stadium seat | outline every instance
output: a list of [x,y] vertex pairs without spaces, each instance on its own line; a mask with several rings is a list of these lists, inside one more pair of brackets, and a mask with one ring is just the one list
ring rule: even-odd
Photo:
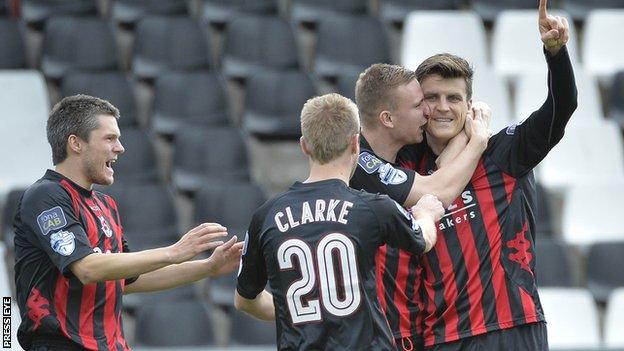
[[[581,126],[588,124],[597,124],[605,121],[601,104],[600,94],[597,83],[594,78],[581,69],[578,69],[574,71],[576,85],[578,93],[578,105],[569,123]],[[541,106],[546,99],[548,90],[547,81],[547,73],[537,71],[523,73],[517,82],[516,91],[516,102],[515,121],[521,121],[527,118],[530,114]],[[543,66],[547,67],[544,61]]]
[[262,321],[254,318],[241,311],[233,311],[231,315],[231,328],[230,334],[231,340],[230,345],[251,345],[276,346],[276,341],[277,335],[275,323],[273,322]]
[[124,182],[139,182],[158,183],[160,179],[157,162],[155,149],[149,134],[138,128],[127,127],[121,129],[121,141],[125,149],[124,153],[120,155],[117,161],[113,166],[115,173],[115,181]]
[[586,289],[563,288],[539,288],[540,299],[547,322],[548,342],[551,349],[583,349],[596,348],[600,346],[600,340],[598,316],[598,312],[591,295]]
[[622,326],[624,326],[624,288],[618,288],[611,293],[607,306],[604,328],[604,346],[611,349],[615,348],[624,349],[624,333],[622,333]]
[[541,287],[570,287],[575,286],[571,266],[571,259],[565,243],[557,239],[542,236],[538,233],[535,246],[536,274],[537,283]]
[[186,285],[167,290],[147,293],[129,294],[125,295],[123,299],[123,305],[124,309],[134,314],[142,306],[146,306],[174,301],[188,301],[196,298],[196,289],[195,285]]
[[421,10],[453,10],[457,9],[462,5],[462,0],[386,0],[381,0],[379,6],[379,12],[380,16],[385,22],[398,23],[402,23],[410,12]]
[[[547,67],[543,52],[543,46],[539,34],[536,10],[507,10],[500,13],[494,25],[492,41],[492,63],[498,73],[513,80],[525,73],[534,71],[545,72]],[[578,66],[577,43],[577,38],[574,26],[570,26],[570,36],[567,48],[572,62]],[[554,10],[548,13],[552,15],[566,16],[570,22],[569,16],[562,12]]]
[[518,9],[530,9],[535,11],[537,8],[537,2],[534,0],[471,0],[471,8],[486,22],[491,22],[495,21],[499,13],[505,10]]
[[[619,268],[624,267],[624,234],[616,241],[595,243],[590,246],[586,264],[587,280],[587,286],[596,300],[602,303],[606,302],[610,294],[617,288],[624,288],[624,271]],[[609,220],[609,217],[600,217],[600,220]],[[591,233],[586,234],[591,236]]]
[[223,72],[227,78],[236,79],[246,79],[251,73],[269,68],[276,69],[294,69],[299,67],[297,48],[293,31],[289,23],[279,17],[243,15],[234,19],[228,24],[225,40],[223,58]]
[[177,72],[173,71],[164,73],[155,80],[155,96],[152,109],[151,126],[156,133],[166,136],[171,137],[181,128],[224,126],[229,124],[229,104],[225,82],[218,73],[204,71],[192,72]]
[[505,82],[495,71],[489,67],[475,67],[475,71],[473,79],[473,102],[480,101],[486,102],[492,108],[492,115],[490,123],[490,129],[495,133],[513,123],[514,118],[511,109],[511,102]]
[[620,128],[624,128],[624,69],[615,74],[609,95],[609,109],[608,107],[609,115],[609,119],[619,124]]
[[113,105],[119,109],[121,117],[118,121],[120,128],[129,127],[139,127],[137,105],[133,90],[131,79],[125,73],[113,71],[111,72],[93,72],[71,73],[64,77],[61,87],[61,97],[64,97],[77,94],[85,94],[98,97],[110,101]]
[[389,40],[383,24],[375,18],[364,16],[352,16],[328,15],[319,22],[318,29],[318,38],[314,66],[314,71],[319,77],[333,79],[342,74],[353,72],[360,72],[374,63],[391,63]]
[[7,249],[12,252],[14,249],[14,230],[13,223],[19,202],[26,188],[16,188],[9,191],[4,200],[2,208],[1,230],[2,242]]
[[21,0],[21,15],[25,22],[35,25],[39,25],[49,18],[57,16],[90,16],[97,15],[98,7],[97,9],[98,0]]
[[624,27],[624,9],[595,10],[590,13],[585,22],[583,41],[583,60],[585,67],[589,73],[596,76],[601,79],[606,81],[618,71],[624,69],[624,43],[619,36],[622,28]]
[[176,16],[149,16],[139,21],[136,27],[136,36],[132,66],[132,70],[136,77],[142,79],[152,79],[169,70],[202,70],[210,68],[210,56],[207,38],[198,21],[188,17]]
[[0,15],[6,15],[8,14],[10,9],[8,0],[0,0]]
[[549,236],[554,234],[552,213],[551,212],[551,196],[549,192],[545,189],[541,183],[536,182],[536,199],[537,205],[535,209],[536,229],[537,235],[542,236]]
[[41,74],[36,71],[7,71],[0,71],[0,87],[4,87],[0,96],[0,105],[3,109],[2,126],[0,130],[0,139],[5,146],[14,148],[9,152],[4,152],[3,163],[7,167],[5,171],[0,172],[0,199],[7,192],[14,188],[28,186],[44,175],[45,169],[52,166],[51,150],[46,137],[46,122],[49,110],[49,102],[45,82]]
[[354,71],[352,72],[348,72],[344,74],[339,75],[336,80],[336,91],[340,94],[351,99],[351,100],[355,102],[355,89],[356,83],[359,77],[359,72]]
[[150,15],[180,15],[187,14],[187,5],[185,1],[175,0],[112,0],[111,12],[111,16],[114,21],[126,25],[132,25],[144,17]]
[[41,64],[41,69],[47,78],[60,79],[70,71],[80,71],[113,70],[118,68],[117,50],[111,23],[103,19],[84,17],[53,17],[46,22],[43,44],[43,52]]
[[209,23],[217,25],[223,25],[227,23],[231,20],[240,16],[244,13],[250,14],[251,13],[261,15],[275,15],[278,11],[278,0],[256,0],[252,1],[244,0],[204,0],[201,11],[201,17]]
[[25,46],[21,27],[18,21],[6,18],[0,18],[0,43],[3,43],[0,47],[0,69],[21,69],[26,68],[27,64],[25,50]]
[[[433,55],[446,52],[458,55],[466,59],[478,69],[487,66],[487,51],[485,30],[479,16],[472,12],[464,11],[418,11],[409,14],[406,18],[403,31],[401,61],[402,65],[413,70],[425,59]],[[427,39],[425,44],[423,37]]]
[[[583,165],[597,176],[592,178],[586,183],[580,183],[570,187],[565,198],[562,218],[564,239],[570,244],[585,245],[600,242],[616,240],[624,240],[624,228],[617,225],[622,217],[621,200],[624,195],[624,184],[623,180],[608,182],[600,178],[600,170],[591,168],[591,165]],[[584,155],[576,155],[573,162],[585,163]]]
[[580,22],[585,20],[590,13],[594,10],[605,9],[609,9],[624,8],[624,3],[620,0],[560,0],[561,8],[565,11],[570,14],[573,19]]
[[246,93],[245,110],[243,118],[243,126],[250,134],[260,139],[268,139],[275,140],[286,139],[297,140],[301,135],[299,115],[303,104],[318,93],[311,78],[307,73],[299,71],[265,71],[256,71],[250,78],[246,87]]
[[131,251],[135,251],[171,245],[179,239],[179,233],[176,210],[174,206],[173,192],[165,184],[153,183],[128,183],[116,182],[113,186],[103,187],[101,191],[113,197],[117,202],[125,237],[128,242]]
[[157,346],[161,347],[184,346],[206,346],[213,345],[215,341],[212,321],[209,315],[211,310],[208,306],[197,300],[190,300],[186,301],[171,301],[150,305],[145,305],[140,308],[137,314],[136,331],[136,342],[138,346]]
[[361,15],[366,13],[367,9],[367,0],[292,0],[291,5],[291,17],[295,22],[302,23],[315,24],[327,17],[335,14],[352,15]]
[[249,180],[249,167],[247,161],[247,150],[240,132],[237,128],[223,127],[215,127],[210,129],[194,128],[183,128],[175,135],[174,162],[172,176],[172,181],[176,188],[182,191],[193,193],[206,183],[222,180],[233,181],[242,181]]

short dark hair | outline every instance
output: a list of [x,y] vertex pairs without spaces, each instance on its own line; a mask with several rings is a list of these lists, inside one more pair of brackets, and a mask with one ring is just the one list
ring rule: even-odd
[[442,53],[430,57],[423,61],[418,67],[415,72],[418,80],[422,82],[431,75],[440,75],[443,79],[456,78],[464,78],[466,85],[466,90],[467,100],[471,100],[473,91],[472,86],[474,70],[466,60],[458,56],[447,53]]
[[53,164],[56,165],[67,158],[67,143],[70,135],[75,135],[88,142],[90,132],[98,127],[97,115],[109,115],[114,116],[117,120],[120,117],[119,110],[109,102],[100,98],[79,94],[64,98],[53,107],[48,118],[46,131],[48,141],[52,149]]

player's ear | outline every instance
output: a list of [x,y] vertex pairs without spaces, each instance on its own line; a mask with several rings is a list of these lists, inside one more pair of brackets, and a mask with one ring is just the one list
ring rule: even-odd
[[357,133],[353,135],[350,142],[350,146],[352,153],[352,154],[359,155],[359,141],[360,135],[361,134]]
[[67,144],[68,152],[71,150],[75,153],[79,153],[82,151],[83,145],[83,140],[79,137],[73,134],[71,134],[68,138]]
[[309,152],[303,136],[301,136],[300,139],[300,146],[302,151],[305,156],[310,156],[310,154]]
[[386,110],[382,110],[378,116],[378,118],[380,122],[384,127],[393,128],[394,126],[393,122],[393,118],[391,112]]

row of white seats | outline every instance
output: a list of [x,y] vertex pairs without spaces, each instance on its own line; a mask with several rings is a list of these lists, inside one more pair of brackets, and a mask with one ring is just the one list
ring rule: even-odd
[[603,347],[612,348],[624,348],[624,296],[624,288],[617,289],[612,293],[607,305],[602,338],[601,335],[598,309],[592,296],[587,290],[574,288],[541,288],[539,292],[540,298],[546,319],[549,345],[553,349],[580,349],[587,348],[594,349]]
[[[537,22],[537,10],[508,10],[501,13],[495,23],[492,41],[492,53],[489,55],[485,28],[481,19],[474,11],[415,11],[407,16],[404,27],[401,56],[401,63],[405,66],[413,69],[426,58],[439,52],[449,52],[466,58],[478,68],[487,67],[491,64],[497,72],[507,78],[514,79],[523,73],[535,71],[544,71],[545,68]],[[550,14],[567,17],[570,27],[570,39],[567,46],[572,60],[578,67],[582,57],[583,67],[590,75],[605,79],[624,68],[624,43],[621,39],[621,30],[624,26],[624,10],[592,10],[584,24],[582,55],[578,53],[578,37],[569,15],[563,12],[552,10]]]

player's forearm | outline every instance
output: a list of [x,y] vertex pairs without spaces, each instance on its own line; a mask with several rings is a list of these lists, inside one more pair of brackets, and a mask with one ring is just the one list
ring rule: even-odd
[[235,291],[235,305],[236,309],[247,313],[259,319],[267,321],[271,321],[275,320],[275,310],[272,295],[264,289],[255,299],[248,299],[244,298]]
[[125,253],[110,253],[108,254],[96,253],[91,254],[73,263],[70,267],[71,271],[76,275],[83,284],[88,284],[98,282],[130,278],[168,266],[172,262],[167,248],[158,248],[139,252]]
[[415,218],[421,229],[422,234],[425,241],[425,253],[431,250],[435,244],[437,240],[437,232],[436,228],[435,223],[431,218],[419,218],[415,217]]
[[192,283],[208,277],[212,275],[211,263],[207,260],[196,260],[167,266],[141,275],[136,281],[126,286],[124,294],[165,290]]

